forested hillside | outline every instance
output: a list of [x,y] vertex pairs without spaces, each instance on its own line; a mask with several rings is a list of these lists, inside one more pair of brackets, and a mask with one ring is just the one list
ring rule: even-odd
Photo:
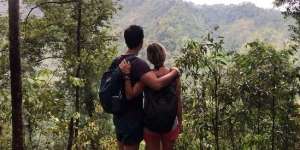
[[225,48],[230,51],[239,49],[248,41],[259,39],[269,42],[279,47],[283,46],[288,41],[288,24],[279,11],[275,10],[258,8],[254,4],[248,3],[237,5],[221,5],[205,6],[201,5],[197,6],[192,3],[185,2],[181,0],[121,0],[120,3],[122,9],[118,12],[118,16],[115,16],[115,21],[113,26],[116,31],[120,33],[127,26],[131,24],[137,24],[141,25],[145,28],[147,41],[158,41],[162,43],[171,50],[179,49],[188,38],[198,39],[214,29],[214,27],[219,26],[219,35],[225,36]]
[[[129,24],[138,24],[144,26],[146,41],[145,48],[150,41],[158,41],[167,46],[172,57],[167,57],[167,61],[173,60],[171,66],[177,66],[181,72],[182,126],[182,130],[175,144],[175,150],[275,150],[300,150],[300,117],[299,113],[300,69],[296,54],[300,52],[300,1],[276,0],[276,6],[287,5],[289,9],[282,14],[295,19],[287,21],[279,11],[257,8],[253,4],[231,5],[198,6],[178,0],[26,0],[27,4],[20,5],[20,15],[18,11],[19,0],[0,1],[0,150],[46,150],[113,150],[118,146],[112,114],[105,112],[99,98],[99,81],[113,60],[124,47],[123,32]],[[140,143],[140,150],[145,149],[145,143]],[[8,1],[11,9],[7,15]]]
[[[225,48],[230,51],[235,51],[240,49],[248,41],[252,41],[256,39],[260,39],[269,42],[278,47],[284,46],[288,41],[289,32],[288,31],[288,25],[293,21],[284,19],[283,15],[277,10],[257,8],[254,4],[248,3],[237,5],[215,5],[211,6],[203,5],[196,5],[192,3],[181,0],[120,0],[117,7],[121,8],[114,17],[112,28],[113,30],[120,39],[119,43],[121,50],[124,46],[122,39],[122,30],[131,24],[137,24],[141,25],[145,28],[147,41],[159,41],[172,51],[177,50],[182,46],[187,39],[199,39],[218,26],[220,35],[225,37]],[[31,7],[25,4],[20,6],[23,19]],[[0,14],[4,14],[7,9],[7,5],[4,2],[0,3]],[[34,14],[40,16],[43,14],[36,8],[33,13]]]

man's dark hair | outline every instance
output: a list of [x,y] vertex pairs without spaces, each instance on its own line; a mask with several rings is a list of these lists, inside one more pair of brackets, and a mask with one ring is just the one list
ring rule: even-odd
[[125,42],[128,48],[133,49],[138,47],[143,41],[144,35],[143,28],[137,25],[133,25],[129,26],[125,31],[124,34]]

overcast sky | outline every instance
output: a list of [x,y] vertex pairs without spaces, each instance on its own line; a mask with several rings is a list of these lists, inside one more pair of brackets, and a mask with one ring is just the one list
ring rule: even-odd
[[263,8],[272,8],[274,7],[272,3],[273,3],[274,0],[186,0],[184,1],[189,1],[193,2],[197,4],[204,4],[208,5],[219,4],[226,4],[224,5],[233,4],[237,4],[245,2],[249,2],[253,3],[257,6]]

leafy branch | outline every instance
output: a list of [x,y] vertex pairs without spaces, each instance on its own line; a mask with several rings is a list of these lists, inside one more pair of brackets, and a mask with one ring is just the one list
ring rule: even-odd
[[48,59],[63,59],[63,57],[59,56],[48,56],[50,57],[45,57],[40,59],[35,62],[38,63],[39,63]]
[[76,2],[77,1],[72,0],[70,1],[54,1],[44,2],[37,4],[35,5],[37,6],[32,7],[28,13],[25,19],[25,24],[27,24],[28,19],[31,14],[35,9],[45,5],[52,4],[64,4]]

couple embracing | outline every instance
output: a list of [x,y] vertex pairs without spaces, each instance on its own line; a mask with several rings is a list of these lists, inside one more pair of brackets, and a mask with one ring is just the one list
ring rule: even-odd
[[[144,138],[147,150],[172,150],[174,147],[175,141],[182,129],[182,114],[181,98],[180,75],[177,68],[169,68],[164,65],[166,57],[166,50],[160,43],[153,43],[147,46],[147,59],[154,67],[152,70],[147,63],[137,56],[143,45],[144,33],[142,27],[135,25],[131,25],[125,30],[124,34],[125,42],[128,48],[126,53],[116,58],[113,62],[109,72],[104,74],[101,82],[100,101],[104,109],[109,112],[113,113],[113,121],[115,128],[118,145],[119,150],[138,150],[140,143]],[[111,98],[110,103],[105,105],[105,100],[107,100]],[[107,98],[107,94],[112,97]]]

